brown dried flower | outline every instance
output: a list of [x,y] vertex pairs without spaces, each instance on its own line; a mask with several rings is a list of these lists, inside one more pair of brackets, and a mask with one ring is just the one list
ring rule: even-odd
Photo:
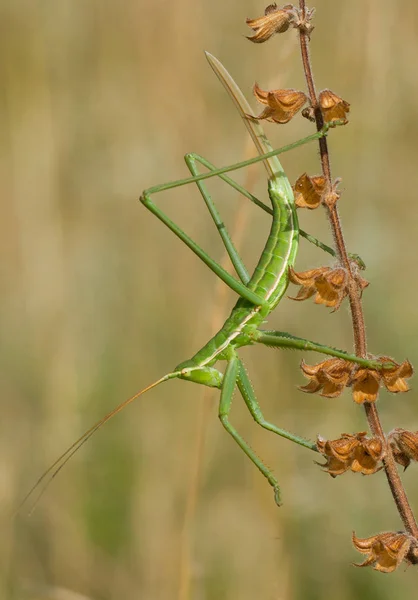
[[283,89],[268,91],[261,90],[256,82],[254,88],[254,94],[260,103],[267,106],[258,117],[252,117],[258,120],[266,119],[268,121],[283,124],[289,122],[291,119],[307,101],[307,97],[303,92],[292,89]]
[[362,404],[366,402],[374,402],[377,398],[380,385],[381,373],[375,370],[364,368],[359,368],[354,375],[352,382],[353,399],[357,404]]
[[[381,382],[392,392],[407,391],[409,388],[404,378],[409,377],[413,374],[412,366],[406,361],[400,365],[388,357],[378,357],[377,361],[383,365],[381,369],[364,368],[354,363],[338,358],[329,359],[312,366],[308,365],[302,361],[301,366],[302,373],[311,381],[305,386],[300,387],[301,391],[312,393],[321,392],[321,396],[332,398],[340,395],[345,387],[352,387],[353,400],[358,404],[374,402],[377,398]],[[394,383],[391,374],[398,373],[398,377]],[[391,364],[393,366],[386,368]]]
[[334,93],[330,89],[325,89],[319,93],[318,100],[320,106],[323,114],[324,120],[327,123],[341,120],[342,124],[348,122],[346,116],[350,109],[350,104]]
[[322,391],[321,396],[331,398],[340,396],[344,388],[349,384],[354,366],[353,364],[345,360],[337,358],[332,358],[315,365],[311,366],[302,361],[301,366],[302,373],[311,381],[308,384],[299,388],[302,391],[309,393],[316,393]]
[[388,434],[388,441],[392,449],[395,460],[406,469],[410,465],[411,460],[418,461],[418,432],[412,432],[401,428],[397,428]]
[[295,272],[291,267],[289,270],[289,280],[293,283],[301,286],[297,296],[290,298],[299,301],[303,301],[315,295],[315,304],[323,304],[328,307],[332,307],[337,311],[348,292],[348,275],[345,269],[339,267],[334,269],[330,267],[322,267],[301,272]]
[[384,450],[382,442],[376,437],[368,438],[366,432],[360,432],[354,435],[348,434],[341,434],[341,438],[334,440],[326,440],[318,436],[317,443],[317,450],[327,458],[326,463],[323,464],[317,463],[322,467],[333,477],[342,474],[348,470],[355,472],[359,472],[366,476],[374,473],[381,469],[380,462],[384,454]]
[[416,564],[418,543],[414,537],[404,532],[384,532],[368,538],[356,538],[354,531],[352,539],[355,549],[362,553],[368,555],[363,563],[354,565],[359,567],[372,566],[375,570],[387,573],[393,572],[403,560],[409,564]]
[[308,176],[307,173],[303,173],[297,180],[294,185],[295,199],[296,206],[300,208],[316,209],[321,203],[326,186],[326,181],[324,176]]
[[394,368],[378,370],[359,368],[353,376],[352,382],[353,396],[354,401],[360,404],[366,402],[372,402],[376,400],[381,381],[388,390],[393,393],[405,392],[410,389],[405,379],[411,377],[413,373],[413,368],[409,361],[407,360],[400,364],[397,363],[388,357],[379,357],[379,362],[392,362]]
[[410,362],[407,360],[400,364],[395,363],[389,357],[380,357],[380,361],[390,361],[395,364],[393,369],[383,370],[382,375],[385,386],[389,391],[394,393],[405,392],[409,390],[408,384],[406,383],[405,378],[410,378],[413,374],[413,368]]
[[285,5],[283,8],[279,9],[275,3],[268,6],[265,10],[265,15],[255,19],[247,19],[246,24],[255,31],[253,36],[249,36],[246,38],[255,43],[261,43],[266,41],[275,34],[286,32],[291,24],[295,23],[297,16],[297,10],[291,5]]

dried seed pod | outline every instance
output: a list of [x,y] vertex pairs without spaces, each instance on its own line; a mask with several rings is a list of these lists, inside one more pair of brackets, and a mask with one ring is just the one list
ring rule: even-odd
[[339,267],[335,268],[327,267],[322,267],[302,272],[295,272],[291,267],[289,270],[289,280],[293,283],[301,286],[297,296],[290,299],[301,301],[307,299],[315,294],[315,304],[323,304],[328,307],[332,307],[337,311],[348,292],[348,275],[345,269]]
[[380,362],[385,363],[391,362],[394,367],[378,370],[359,368],[353,377],[352,383],[353,395],[354,401],[360,404],[367,402],[374,402],[377,398],[379,387],[381,382],[390,392],[394,393],[405,392],[410,389],[405,379],[411,377],[413,373],[412,365],[407,360],[400,364],[397,363],[388,357],[384,356],[378,359]]
[[418,461],[418,431],[416,432],[409,431],[401,428],[396,428],[388,434],[388,441],[392,449],[395,460],[406,469],[410,465],[411,460]]
[[301,108],[307,102],[307,97],[303,92],[292,89],[283,89],[268,91],[261,90],[256,82],[253,90],[257,100],[262,104],[267,106],[259,116],[254,118],[258,120],[266,119],[267,121],[283,124],[289,122],[292,118]]
[[381,375],[379,371],[365,368],[359,368],[353,377],[352,386],[353,394],[353,398],[356,403],[361,404],[368,402],[370,403],[376,401],[378,394],[380,385]]
[[254,36],[249,36],[246,38],[255,43],[262,43],[266,41],[276,33],[283,33],[287,31],[290,25],[294,23],[297,18],[298,12],[292,5],[285,5],[283,8],[279,9],[275,3],[266,7],[264,16],[254,19],[247,19],[246,23],[254,32]]
[[418,541],[412,536],[404,532],[384,532],[368,538],[357,538],[353,532],[352,540],[355,549],[367,556],[364,562],[360,564],[355,563],[355,566],[361,567],[372,566],[375,570],[387,573],[393,572],[403,561],[409,564],[417,564],[417,553]]
[[315,209],[320,205],[326,188],[326,181],[324,176],[308,176],[307,173],[303,173],[297,180],[294,185],[295,199],[296,206],[300,208]]
[[404,379],[409,378],[413,375],[413,368],[410,362],[407,360],[400,364],[398,364],[388,357],[380,357],[381,362],[390,361],[394,364],[393,369],[386,369],[382,372],[382,376],[385,387],[391,392],[394,393],[405,392],[409,390],[408,385]]
[[342,124],[348,122],[346,116],[350,109],[350,104],[329,89],[325,89],[319,93],[318,100],[320,106],[323,114],[324,120],[327,123],[341,120]]
[[349,385],[355,365],[342,359],[337,358],[333,358],[324,361],[316,365],[311,366],[302,361],[301,365],[301,369],[304,375],[310,380],[308,384],[299,388],[302,391],[309,393],[316,393],[321,392],[321,396],[331,398],[340,396],[345,387]]

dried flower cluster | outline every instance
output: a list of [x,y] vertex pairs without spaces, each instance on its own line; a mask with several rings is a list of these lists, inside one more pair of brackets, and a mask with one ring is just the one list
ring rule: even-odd
[[418,543],[416,539],[409,534],[402,532],[386,532],[367,538],[357,538],[353,532],[353,544],[358,551],[368,556],[363,563],[354,565],[360,567],[371,566],[378,571],[389,573],[393,571],[404,561],[408,564],[417,564],[418,560]]
[[[291,282],[301,287],[296,297],[291,297],[292,300],[303,301],[315,295],[315,303],[334,308],[334,311],[338,310],[343,300],[348,294],[349,275],[346,269],[342,267],[330,268],[332,267],[321,267],[301,272],[295,272],[291,267],[289,270],[289,278]],[[355,266],[357,283],[361,292],[368,286],[368,282],[358,274],[358,267]]]
[[317,442],[317,449],[326,459],[326,464],[317,463],[327,472],[334,477],[342,474],[349,470],[367,475],[373,474],[382,468],[379,464],[386,454],[385,443],[389,444],[396,462],[406,469],[412,461],[418,461],[418,433],[399,428],[392,431],[387,437],[387,442],[377,437],[367,437],[367,432],[360,432],[356,434],[349,434],[343,433],[340,438],[333,440],[327,440],[318,435]]
[[308,384],[300,388],[303,392],[312,393],[320,393],[322,397],[334,398],[340,396],[345,387],[351,387],[354,401],[358,404],[376,401],[381,382],[391,393],[405,392],[410,390],[405,379],[412,377],[413,371],[412,365],[406,360],[400,365],[388,357],[380,357],[376,360],[383,364],[392,362],[393,368],[383,368],[379,370],[361,367],[349,361],[337,358],[332,358],[311,366],[302,361],[301,368],[304,375],[310,380]]
[[[263,90],[255,83],[253,90],[257,100],[266,107],[260,115],[252,118],[283,124],[288,123],[308,101],[308,98],[304,92],[291,89],[280,89],[268,91]],[[319,95],[319,106],[321,109],[325,123],[336,123],[340,125],[348,123],[346,116],[350,108],[350,104],[330,90],[323,90]],[[314,121],[314,111],[310,105],[302,113],[304,117]]]
[[[307,10],[303,18],[301,11],[291,4],[278,8],[276,3],[266,7],[264,16],[253,19],[247,19],[247,24],[255,34],[246,38],[255,43],[264,43],[274,35],[286,32],[291,27],[297,28],[309,36],[313,29],[311,22],[314,10]],[[305,93],[291,89],[281,89],[269,91],[261,90],[256,82],[254,89],[254,93],[258,101],[266,107],[260,115],[252,118],[260,120],[265,119],[271,122],[282,124],[289,122],[308,100]],[[323,114],[324,123],[337,122],[341,125],[347,123],[347,115],[351,106],[339,96],[330,90],[326,89],[319,93],[318,104]],[[303,116],[314,121],[314,109],[310,106],[303,111]]]
[[341,438],[334,440],[326,440],[319,436],[317,440],[317,447],[319,452],[325,456],[326,460],[325,464],[317,463],[333,477],[340,475],[349,470],[367,475],[373,474],[382,468],[380,463],[385,451],[382,441],[376,437],[367,437],[367,432],[360,432],[354,435],[348,434],[341,434]]

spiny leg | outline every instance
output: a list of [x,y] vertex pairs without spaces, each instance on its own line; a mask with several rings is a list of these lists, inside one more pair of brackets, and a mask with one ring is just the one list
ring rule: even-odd
[[[279,428],[273,424],[265,420],[254,392],[252,385],[242,361],[238,359],[238,375],[237,384],[240,392],[251,414],[256,422],[263,428],[313,451],[317,451],[317,447],[315,443],[311,441],[291,433],[283,429]],[[278,505],[281,503],[279,486],[275,486],[275,500]]]
[[266,478],[274,490],[276,503],[280,506],[280,490],[278,482],[272,473],[268,468],[258,457],[252,449],[238,433],[234,427],[229,423],[229,416],[231,408],[233,393],[239,376],[240,368],[240,362],[236,354],[228,361],[223,380],[221,391],[221,395],[219,409],[219,417],[222,424],[226,430],[234,439],[245,453]]
[[[207,189],[205,183],[197,180],[196,184],[208,209],[222,239],[223,243],[237,274],[245,286],[251,280],[248,272],[239,254],[234,245],[232,240],[212,198]],[[198,162],[210,170],[215,170],[215,167],[203,158],[196,154],[190,153],[185,156],[185,161],[191,173],[196,177],[200,174],[195,162]],[[226,175],[220,175],[221,179],[233,186],[236,189],[241,187]]]
[[[315,237],[301,229],[299,229],[299,234],[312,244],[321,249],[335,258],[337,258],[337,254],[335,250],[329,246],[319,240]],[[366,267],[365,263],[359,255],[355,253],[348,253],[349,258],[356,263],[361,270],[364,270]]]
[[165,183],[150,187],[143,192],[142,196],[149,196],[171,189],[223,175],[230,172],[238,170],[263,161],[268,161],[268,159],[290,151],[296,148],[326,136],[331,124],[325,124],[322,130],[289,144],[261,155],[223,167],[212,170],[206,173]]
[[140,198],[142,203],[174,233],[178,237],[227,285],[240,296],[257,306],[261,306],[265,303],[264,299],[249,289],[241,282],[237,280],[232,276],[218,263],[214,260],[191,238],[176,224],[159,208],[155,205],[151,199],[149,191],[145,191]]
[[321,344],[283,332],[271,330],[271,331],[258,330],[252,334],[253,341],[270,347],[285,348],[306,351],[312,351],[356,363],[365,368],[381,370],[393,368],[394,364],[389,361],[382,363],[382,361],[365,359],[338,349]]

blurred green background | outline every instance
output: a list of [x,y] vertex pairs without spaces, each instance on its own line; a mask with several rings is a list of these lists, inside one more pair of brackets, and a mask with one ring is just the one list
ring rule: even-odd
[[[149,393],[107,425],[65,467],[29,518],[25,509],[14,521],[10,516],[34,481],[69,444],[114,405],[193,355],[227,316],[235,296],[136,200],[144,187],[186,175],[182,155],[195,150],[221,166],[247,157],[249,146],[243,124],[204,59],[204,48],[224,62],[249,99],[255,79],[262,88],[305,88],[294,30],[259,46],[247,42],[245,18],[261,16],[265,4],[249,0],[223,2],[127,0],[1,0],[0,70],[2,219],[0,241],[2,250],[0,498],[1,504],[1,597],[8,599],[292,600],[416,598],[416,574],[412,568],[386,576],[367,569],[356,569],[349,563],[361,559],[350,543],[352,529],[361,537],[402,527],[382,473],[367,478],[349,474],[333,480],[313,464],[314,455],[256,427],[237,397],[231,421],[274,470],[283,486],[284,506],[277,510],[270,488],[217,422],[217,394],[183,382],[169,382]],[[352,104],[350,125],[331,134],[333,175],[343,177],[341,213],[349,249],[362,255],[368,267],[364,302],[370,351],[418,362],[417,335],[418,168],[418,5],[414,2],[318,0],[311,51],[318,89],[329,87]],[[242,352],[266,416],[276,424],[310,438],[366,429],[364,414],[347,393],[335,401],[302,394],[296,386],[304,383],[298,367],[301,355],[253,347]],[[311,303],[297,304],[284,299],[268,326],[350,350],[353,342],[346,302],[337,314]],[[211,188],[250,268],[254,265],[270,226],[268,217],[216,182]],[[223,249],[196,190],[184,189],[158,197],[160,205],[220,261]],[[418,429],[415,391],[399,397],[381,393],[379,406],[386,431],[396,426]],[[318,173],[317,148],[311,145],[282,159],[292,182],[303,172]],[[286,127],[265,126],[276,147],[312,132],[312,126],[299,116]],[[331,237],[322,211],[300,213],[303,227],[326,241]],[[330,263],[318,250],[302,242],[298,270]],[[265,199],[267,191],[262,167],[237,176]],[[412,466],[403,477],[413,505],[418,509],[416,469]]]

